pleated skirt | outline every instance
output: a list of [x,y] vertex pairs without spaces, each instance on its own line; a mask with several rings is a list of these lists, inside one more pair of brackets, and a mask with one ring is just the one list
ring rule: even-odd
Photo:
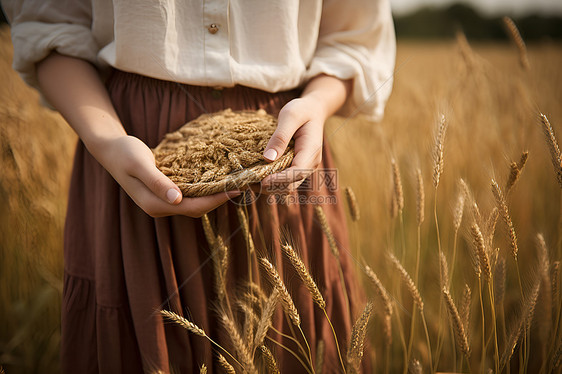
[[[221,321],[221,309],[217,292],[213,251],[206,238],[201,219],[182,216],[152,218],[141,210],[79,142],[75,156],[65,229],[61,359],[64,373],[196,373],[204,364],[210,373],[225,372],[218,362],[218,353],[226,357],[240,374],[244,370],[222,350],[205,338],[192,333],[161,316],[159,310],[170,310],[192,321],[229,352],[236,352],[232,335]],[[226,273],[226,290],[231,301],[244,299],[250,279],[269,294],[273,286],[258,263],[261,256],[269,259],[281,274],[300,315],[302,330],[310,347],[309,354],[301,332],[289,321],[280,305],[273,316],[273,326],[264,342],[274,355],[281,373],[306,373],[309,359],[316,365],[318,347],[324,346],[322,373],[342,373],[333,332],[322,310],[317,306],[281,249],[282,242],[290,241],[311,273],[326,301],[326,311],[333,324],[344,360],[353,322],[365,304],[355,272],[348,239],[343,202],[329,145],[325,141],[321,165],[287,201],[278,201],[265,195],[258,195],[250,201],[230,201],[208,214],[213,231],[223,239],[228,251],[229,264]],[[111,99],[128,134],[137,137],[153,148],[166,136],[199,115],[229,108],[233,110],[253,110],[261,108],[275,116],[287,101],[299,96],[298,90],[274,93],[238,86],[219,90],[208,87],[182,85],[115,70],[107,83]],[[333,254],[313,210],[316,204],[321,204],[340,252],[339,262]],[[250,251],[236,211],[241,207],[246,215],[255,250]],[[242,337],[246,314],[233,304],[233,316]],[[368,354],[363,361],[364,373],[370,370]],[[257,351],[256,360],[259,366],[261,352]],[[280,333],[294,337],[299,344]]]

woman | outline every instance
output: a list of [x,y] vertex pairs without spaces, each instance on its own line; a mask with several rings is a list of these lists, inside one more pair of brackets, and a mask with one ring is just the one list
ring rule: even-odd
[[[208,341],[163,321],[157,310],[168,309],[187,316],[227,349],[233,345],[218,320],[209,250],[199,217],[208,212],[211,223],[229,247],[231,262],[227,280],[232,293],[247,281],[248,270],[245,241],[238,229],[235,199],[239,192],[230,191],[202,198],[186,198],[155,166],[151,149],[168,133],[206,112],[262,108],[278,117],[278,126],[263,155],[271,161],[283,153],[291,137],[295,140],[295,157],[286,178],[267,177],[261,188],[280,188],[305,197],[339,197],[339,191],[318,185],[305,189],[296,189],[313,170],[333,168],[330,152],[323,140],[324,120],[334,113],[346,115],[359,112],[379,120],[391,89],[395,44],[389,6],[385,0],[325,1],[221,1],[83,0],[79,1],[29,0],[18,2],[2,2],[12,26],[15,68],[30,85],[38,87],[46,100],[64,116],[80,138],[75,157],[65,232],[65,273],[62,312],[62,337],[61,356],[63,371],[75,373],[154,372],[194,372],[204,363],[212,373],[218,369],[216,350]],[[277,259],[277,268],[285,277],[303,321],[302,326],[315,358],[316,342],[325,341],[324,372],[340,372],[339,359],[329,324],[299,282],[291,282],[291,269],[282,259],[279,229],[288,229],[323,292],[343,350],[349,336],[353,309],[362,307],[349,253],[341,203],[323,206],[342,254],[340,258],[348,300],[341,286],[337,263],[315,219],[311,203],[282,205],[260,198],[247,207],[251,234],[256,239],[256,252]],[[269,344],[283,372],[303,372],[303,365],[287,351]],[[273,326],[288,334],[290,328],[279,312]],[[255,255],[251,267],[258,272]],[[292,342],[275,335],[287,346]]]

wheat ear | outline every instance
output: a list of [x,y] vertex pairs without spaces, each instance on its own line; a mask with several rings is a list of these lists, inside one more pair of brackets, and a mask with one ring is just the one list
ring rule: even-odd
[[521,66],[525,69],[529,69],[530,65],[529,63],[527,51],[526,46],[517,27],[512,19],[506,16],[503,19],[504,24],[509,35],[512,40],[515,44],[518,50],[520,59]]
[[357,201],[356,196],[354,192],[350,186],[346,186],[348,187],[345,187],[345,192],[348,204],[350,211],[351,217],[354,222],[359,220],[360,218],[360,212],[359,205]]
[[390,259],[399,273],[403,282],[410,293],[414,301],[420,310],[423,311],[424,304],[420,294],[414,282],[408,273],[397,258],[390,252],[389,257]]
[[246,371],[250,373],[258,373],[254,365],[252,355],[247,344],[242,337],[236,326],[234,322],[229,316],[224,313],[221,313],[221,320],[233,344],[234,348],[239,355],[239,359],[240,359],[244,366]]
[[553,129],[548,119],[544,114],[540,113],[540,118],[548,147],[551,157],[551,161],[559,184],[562,188],[562,158],[560,149]]
[[280,373],[275,358],[269,348],[268,349],[265,345],[261,345],[260,347],[260,351],[261,351],[264,358],[265,364],[266,362],[267,372],[269,374],[276,374]]
[[348,372],[353,373],[360,373],[360,366],[364,351],[364,342],[367,328],[373,309],[373,304],[370,300],[366,305],[361,315],[355,323],[352,329],[347,356]]
[[253,344],[253,349],[263,344],[263,342],[268,331],[272,324],[272,318],[278,302],[279,300],[279,293],[276,288],[275,288],[266,303],[260,318],[257,324],[256,332],[254,337]]
[[305,286],[311,295],[314,302],[322,309],[326,309],[326,303],[318,287],[312,278],[301,259],[293,248],[290,244],[283,244],[282,248],[284,252],[297,272],[299,276],[303,282]]
[[485,279],[489,281],[491,278],[491,269],[490,262],[486,248],[486,244],[482,233],[477,223],[473,223],[471,227],[471,232],[473,240],[474,249],[478,259],[481,271],[482,271]]
[[445,116],[441,113],[435,137],[435,141],[433,153],[433,159],[434,163],[433,172],[433,184],[436,189],[440,182],[440,178],[443,172],[444,168],[444,145],[446,133],[448,125]]
[[455,339],[460,350],[468,358],[470,355],[470,350],[467,335],[463,324],[455,304],[447,289],[443,288],[442,292],[445,298],[447,309],[449,312],[450,317],[453,324],[453,328],[455,333]]
[[440,284],[441,288],[448,288],[449,283],[449,279],[448,266],[446,258],[444,254],[444,252],[439,252],[440,270]]
[[218,354],[218,360],[219,364],[227,374],[236,374],[236,372],[234,368],[226,359],[222,354]]
[[265,258],[261,258],[261,262],[265,270],[273,284],[279,293],[281,302],[285,311],[289,316],[292,322],[295,326],[299,326],[301,321],[300,316],[291,296],[285,286],[279,274],[273,265]]
[[200,368],[200,374],[207,374],[208,370],[207,372],[207,367],[204,363]]
[[249,229],[249,226],[247,217],[242,207],[238,205],[236,209],[240,224],[244,238],[245,241],[250,254],[254,253],[255,249],[253,239]]
[[404,197],[403,188],[401,180],[401,176],[399,167],[396,161],[393,158],[391,161],[393,176],[393,183],[395,200],[397,204],[398,212],[402,212],[404,205]]
[[492,190],[498,209],[499,209],[503,219],[507,226],[510,241],[511,249],[512,256],[517,260],[518,250],[517,237],[505,198],[499,186],[495,180],[492,180]]
[[319,340],[317,344],[316,350],[315,371],[316,374],[322,374],[323,370],[324,363],[325,349],[325,344],[323,340]]
[[333,255],[339,260],[339,251],[334,237],[331,228],[329,227],[327,219],[323,209],[320,205],[315,205],[314,209],[322,230],[327,239],[328,243]]
[[198,326],[194,323],[179,315],[175,313],[165,310],[161,310],[160,312],[162,316],[176,323],[192,333],[203,337],[207,337],[207,335],[203,329]]

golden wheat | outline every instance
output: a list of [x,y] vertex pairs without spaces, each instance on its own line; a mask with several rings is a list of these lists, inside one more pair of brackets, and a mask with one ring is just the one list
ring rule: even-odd
[[393,175],[394,198],[396,202],[398,211],[399,213],[403,211],[404,207],[404,199],[403,186],[402,186],[400,170],[396,160],[392,159],[391,163]]
[[354,192],[350,186],[346,186],[344,190],[345,190],[345,192],[349,208],[351,217],[354,222],[358,221],[360,218],[360,212],[359,205],[358,203]]
[[266,345],[262,345],[261,344],[260,349],[262,353],[266,364],[268,374],[269,373],[276,374],[280,373],[274,356],[270,350],[270,349],[265,346]]
[[517,260],[518,250],[517,237],[515,231],[506,201],[502,192],[499,186],[496,181],[492,179],[492,191],[498,208],[507,227],[509,237],[510,241],[511,249],[512,256]]
[[459,349],[466,357],[470,357],[470,349],[466,332],[464,326],[457,309],[452,298],[447,290],[443,288],[442,292],[445,298],[447,309],[449,312],[450,317],[453,324],[453,329],[455,333],[455,339],[457,343]]
[[444,169],[444,146],[446,133],[448,125],[445,116],[441,113],[438,123],[437,130],[435,135],[433,155],[433,160],[434,164],[433,171],[433,184],[436,189],[440,183],[440,179]]
[[422,224],[424,220],[425,216],[425,200],[424,183],[422,174],[419,168],[416,171],[416,198],[417,196],[416,203],[416,208],[417,216],[416,214],[417,222],[418,226]]
[[218,360],[219,364],[227,374],[236,374],[236,372],[234,368],[226,359],[222,354],[218,354]]
[[364,342],[368,325],[373,309],[373,304],[370,300],[366,305],[362,313],[353,326],[351,334],[350,341],[347,353],[347,363],[348,365],[347,370],[352,373],[361,373],[360,365],[364,352]]
[[311,295],[313,300],[321,309],[325,309],[326,303],[321,293],[316,284],[312,278],[306,267],[296,252],[291,245],[286,243],[282,245],[283,251],[287,256],[303,282],[305,286]]
[[396,269],[399,273],[402,281],[406,286],[412,297],[414,301],[420,310],[423,311],[424,304],[418,289],[412,279],[408,273],[397,258],[390,252],[389,257],[391,261],[394,265]]
[[320,205],[315,205],[314,209],[317,217],[319,221],[323,232],[327,239],[330,248],[334,256],[339,259],[339,251],[334,237],[331,228],[329,227],[327,219],[323,209]]
[[504,24],[508,32],[508,34],[517,47],[519,52],[520,62],[521,66],[525,69],[528,70],[530,66],[528,56],[527,49],[524,41],[523,40],[517,27],[511,18],[504,16],[503,19]]
[[273,285],[279,293],[281,302],[285,311],[289,316],[291,320],[294,325],[299,326],[301,321],[300,316],[294,303],[279,274],[273,265],[265,258],[261,258],[261,262]]
[[544,114],[540,113],[540,118],[543,128],[544,133],[551,157],[551,161],[559,184],[562,188],[562,158],[560,149],[553,129],[548,119]]

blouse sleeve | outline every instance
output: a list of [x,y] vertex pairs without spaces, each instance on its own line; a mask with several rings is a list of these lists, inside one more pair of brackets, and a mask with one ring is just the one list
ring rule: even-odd
[[11,24],[12,41],[14,46],[13,68],[18,71],[26,83],[34,87],[38,87],[35,64],[48,56],[51,51],[56,51],[61,54],[84,59],[96,64],[96,58],[99,48],[94,38],[91,30],[92,18],[90,0],[2,0],[2,5],[6,15]]
[[326,0],[323,6],[317,48],[306,74],[306,80],[322,73],[342,79],[353,79],[353,87],[350,96],[338,114],[346,116],[361,113],[365,115],[372,120],[380,120],[384,112],[384,108],[392,89],[394,63],[395,63],[396,44],[392,17],[388,0]]

